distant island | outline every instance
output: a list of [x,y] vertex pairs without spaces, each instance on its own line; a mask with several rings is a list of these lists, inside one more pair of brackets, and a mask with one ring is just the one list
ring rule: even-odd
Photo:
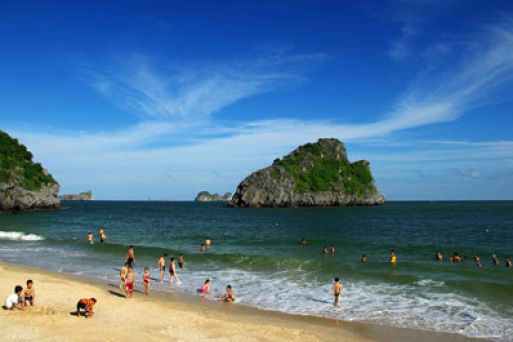
[[320,207],[370,205],[376,205],[384,203],[384,197],[377,191],[368,160],[362,160],[350,163],[343,143],[333,138],[323,138],[314,143],[309,143],[300,147],[281,159],[276,159],[271,166],[257,171],[245,178],[238,186],[230,203],[232,207]]
[[68,194],[59,196],[60,200],[65,201],[88,201],[93,200],[93,194],[91,190],[88,191],[79,193],[80,194]]
[[19,211],[35,209],[54,209],[59,208],[60,202],[58,195],[60,185],[47,170],[43,168],[41,164],[33,162],[33,156],[31,152],[15,138],[0,130],[0,211]]
[[197,194],[197,195],[195,199],[196,202],[229,202],[232,198],[232,193],[228,192],[223,195],[217,194],[219,193],[214,193],[212,194],[207,191],[202,191]]

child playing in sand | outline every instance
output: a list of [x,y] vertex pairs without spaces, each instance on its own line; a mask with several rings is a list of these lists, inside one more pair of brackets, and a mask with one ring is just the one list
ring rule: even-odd
[[14,289],[14,293],[10,295],[6,298],[5,305],[5,309],[8,310],[24,310],[23,303],[23,299],[21,295],[23,289],[21,285],[17,285]]
[[77,302],[76,311],[77,318],[81,316],[81,311],[84,310],[84,315],[87,320],[89,317],[94,315],[93,307],[97,302],[98,301],[94,298],[83,298]]
[[231,285],[227,285],[226,290],[226,291],[223,295],[219,297],[219,300],[225,302],[230,303],[235,301],[235,295],[232,289]]
[[135,274],[134,274],[132,266],[128,266],[128,270],[127,275],[125,282],[125,297],[128,298],[132,298],[134,290],[133,290],[135,278]]
[[332,289],[335,298],[334,303],[334,305],[337,306],[339,305],[339,298],[341,293],[342,287],[342,285],[338,277],[337,276],[334,280],[334,283]]
[[144,270],[143,280],[144,286],[144,294],[148,295],[149,294],[150,278],[150,272],[148,267],[145,267]]
[[87,237],[90,244],[94,244],[94,237],[92,232],[89,232]]
[[31,280],[27,280],[26,285],[27,283],[27,289],[25,290],[24,297],[24,302],[26,306],[34,306],[35,304],[35,289],[33,285],[33,281]]
[[208,279],[206,279],[200,290],[200,294],[203,296],[209,293],[210,280]]

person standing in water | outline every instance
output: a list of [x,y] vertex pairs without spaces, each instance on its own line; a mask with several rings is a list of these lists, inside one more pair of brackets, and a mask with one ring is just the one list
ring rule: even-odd
[[94,236],[92,232],[89,232],[87,237],[89,242],[91,245],[94,244]]
[[391,254],[389,260],[390,264],[394,265],[394,267],[397,263],[397,253],[395,249],[391,251]]
[[150,279],[150,271],[148,267],[145,267],[144,270],[143,280],[144,286],[144,294],[149,295]]
[[364,253],[361,257],[361,263],[366,263],[368,259],[367,255],[365,254]]
[[210,281],[210,279],[206,279],[204,283],[200,289],[200,291],[199,291],[202,296],[204,296],[209,293]]
[[175,261],[174,263],[175,258],[173,256],[170,260],[169,268],[170,275],[170,279],[169,281],[170,285],[173,284],[173,281],[176,280],[176,284],[180,286],[181,282],[177,274],[176,270]]
[[505,267],[508,268],[512,268],[512,261],[509,257],[505,257]]
[[105,231],[103,227],[100,227],[99,232],[100,242],[102,243],[104,242],[106,238]]
[[328,253],[328,247],[326,246],[324,246],[322,250],[322,254],[326,256]]
[[121,289],[125,286],[126,282],[126,278],[128,271],[128,263],[126,263],[121,267],[120,274],[120,281],[119,288]]
[[474,260],[477,267],[482,267],[480,257],[478,256],[474,256]]
[[135,255],[134,250],[134,246],[132,245],[130,245],[127,251],[126,262],[129,266],[133,267],[136,263]]
[[332,291],[334,295],[334,305],[337,306],[339,305],[339,299],[342,289],[342,285],[338,277],[337,276],[334,280],[334,285],[333,283]]
[[202,253],[206,251],[206,247],[205,243],[201,243],[200,248],[200,252]]
[[451,258],[451,262],[454,263],[459,263],[461,262],[461,258],[457,252],[455,252]]
[[300,241],[300,244],[304,246],[306,246],[308,243],[308,241],[304,238],[303,237]]
[[168,256],[167,253],[164,253],[159,259],[157,264],[159,268],[160,276],[159,283],[162,284],[163,282],[165,272],[166,264],[166,260]]
[[493,254],[492,257],[492,261],[495,266],[499,266],[500,265],[500,261],[496,255],[497,254]]
[[183,254],[180,254],[178,258],[178,265],[180,269],[182,269],[185,263],[184,257]]
[[205,246],[208,248],[210,248],[212,243],[211,238],[209,237],[207,237],[204,242]]
[[435,260],[439,262],[443,261],[443,256],[440,251],[437,251],[435,255]]
[[332,244],[330,248],[330,252],[333,256],[335,253],[335,248]]
[[128,298],[132,298],[133,296],[134,288],[135,274],[134,274],[132,266],[128,266],[128,271],[126,279],[125,288],[125,297]]

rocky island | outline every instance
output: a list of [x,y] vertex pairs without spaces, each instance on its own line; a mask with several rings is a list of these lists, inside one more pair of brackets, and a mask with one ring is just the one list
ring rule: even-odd
[[257,171],[245,178],[238,186],[235,194],[229,204],[233,207],[320,207],[370,205],[376,205],[384,203],[384,197],[377,190],[368,161],[362,160],[350,163],[343,143],[336,139],[320,139],[315,143],[309,143],[300,147],[281,159],[276,159],[271,166]]
[[232,193],[228,192],[223,195],[217,194],[219,193],[214,193],[212,194],[207,191],[202,191],[197,194],[197,195],[195,199],[196,202],[229,202],[232,198]]
[[33,155],[26,147],[18,142],[18,140],[11,137],[6,133],[0,130],[0,211],[18,211],[36,209],[57,209],[60,205],[60,201],[58,197],[58,193],[60,186],[56,180],[38,163],[33,162]]
[[65,201],[88,201],[93,200],[93,194],[91,190],[83,192],[82,192],[78,194],[68,194],[59,196],[60,200]]

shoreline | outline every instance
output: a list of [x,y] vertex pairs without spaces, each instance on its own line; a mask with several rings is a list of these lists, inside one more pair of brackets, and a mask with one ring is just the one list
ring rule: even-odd
[[[420,342],[429,341],[485,341],[457,334],[404,328],[399,328],[359,322],[344,321],[313,316],[292,314],[256,308],[239,304],[227,304],[178,291],[167,292],[150,289],[150,296],[143,295],[138,285],[133,299],[125,299],[116,284],[109,284],[97,279],[46,270],[23,265],[0,262],[0,293],[2,302],[16,284],[25,285],[25,281],[30,278],[35,281],[37,297],[36,307],[30,308],[24,312],[13,312],[1,310],[0,328],[4,331],[13,331],[12,327],[20,325],[20,329],[14,329],[15,335],[8,333],[4,336],[7,341],[25,339],[52,340],[83,340],[90,339],[90,325],[106,340],[136,339],[167,340],[175,338],[182,341],[191,341],[200,339],[219,340],[246,340],[263,341],[282,340],[333,341],[337,340],[358,341],[412,341]],[[93,295],[100,300],[95,309],[96,315],[92,320],[78,319],[70,315],[78,299]],[[148,335],[143,329],[147,326],[155,326],[156,332]],[[37,330],[30,327],[30,320],[31,316],[38,324]],[[168,331],[170,325],[177,327]],[[119,332],[121,326],[127,328]]]

